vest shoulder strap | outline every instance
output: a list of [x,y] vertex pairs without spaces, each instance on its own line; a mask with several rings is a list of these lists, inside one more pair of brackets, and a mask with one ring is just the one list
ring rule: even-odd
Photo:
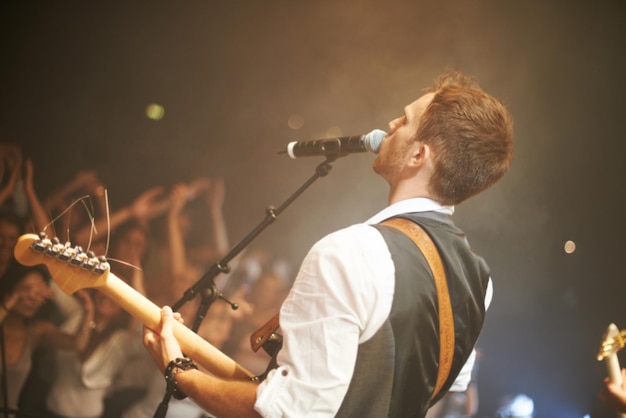
[[431,399],[433,399],[437,396],[447,379],[451,369],[454,354],[455,340],[453,315],[445,272],[441,259],[436,247],[431,239],[424,229],[416,223],[404,218],[392,218],[380,223],[400,230],[410,238],[420,250],[424,256],[432,272],[435,282],[439,311],[439,324],[440,344],[439,363],[438,374],[434,390]]

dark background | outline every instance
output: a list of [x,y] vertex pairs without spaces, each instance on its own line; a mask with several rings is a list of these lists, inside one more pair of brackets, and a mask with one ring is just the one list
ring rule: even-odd
[[[592,2],[405,0],[375,1],[273,0],[191,1],[0,2],[0,140],[18,142],[34,161],[36,186],[42,197],[83,168],[95,169],[107,186],[112,207],[121,207],[146,188],[206,176],[224,176],[227,190],[225,210],[232,243],[236,243],[263,219],[267,205],[279,205],[312,174],[321,158],[293,160],[276,154],[290,141],[358,134],[387,126],[443,69],[454,68],[475,76],[484,88],[505,102],[515,118],[516,159],[511,170],[494,188],[457,208],[456,222],[466,230],[475,249],[490,261],[497,294],[479,344],[483,354],[479,376],[480,416],[492,416],[502,396],[524,393],[535,399],[536,417],[612,417],[596,400],[605,369],[595,358],[604,331],[610,322],[626,327],[624,277],[621,266],[626,230],[624,219],[624,99],[626,92],[626,3],[622,0]],[[387,185],[371,172],[372,154],[357,154],[338,160],[330,174],[317,182],[253,243],[297,264],[312,243],[332,230],[366,219],[386,204]],[[164,118],[156,121],[146,118],[145,107],[154,102],[165,106]],[[295,131],[286,124],[292,114],[302,115],[305,125]],[[576,241],[577,251],[567,255],[562,248],[567,240]]]

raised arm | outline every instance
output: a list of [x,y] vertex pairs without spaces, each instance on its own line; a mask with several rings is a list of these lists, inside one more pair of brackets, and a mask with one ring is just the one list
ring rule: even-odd
[[[188,250],[193,260],[203,265],[206,265],[221,259],[228,253],[230,245],[227,230],[225,219],[223,213],[223,207],[225,195],[225,188],[223,179],[220,177],[212,179],[206,178],[199,178],[190,183],[190,188],[194,197],[204,194],[204,198],[207,205],[210,224],[211,237],[210,246],[200,246],[196,248]],[[231,268],[233,268],[236,259],[231,262]]]
[[8,144],[0,144],[0,176],[3,176],[7,170],[9,175],[7,182],[0,190],[0,205],[4,204],[14,193],[16,185],[20,177],[20,173],[22,165],[21,154],[19,148]]
[[207,203],[212,224],[213,238],[216,254],[215,253],[217,259],[224,257],[227,253],[229,249],[229,242],[225,220],[223,214],[223,207],[225,196],[225,186],[222,177],[213,179],[212,186],[208,191],[207,196]]
[[40,329],[40,333],[43,337],[45,343],[59,349],[73,350],[81,354],[87,347],[91,338],[94,327],[94,316],[95,308],[89,291],[83,290],[79,290],[74,294],[81,304],[82,308],[82,316],[80,324],[78,328],[74,334],[70,334],[63,332],[51,323],[45,322],[39,324]]
[[99,232],[99,236],[93,239],[103,239],[107,237],[103,232],[110,228],[112,231],[120,225],[133,217],[143,223],[147,223],[152,218],[164,212],[167,208],[170,201],[162,197],[163,189],[160,185],[146,190],[139,195],[131,204],[111,213],[109,218],[102,216],[98,217],[93,226],[91,224],[86,225],[77,232],[74,240],[82,245],[86,245],[92,235],[92,230],[95,226],[95,230]]
[[103,189],[95,171],[85,170],[77,172],[75,176],[68,182],[64,184],[59,188],[50,193],[44,203],[44,208],[51,213],[58,213],[64,211],[71,203],[72,199],[80,197],[80,193],[88,194],[101,192]]
[[186,258],[184,236],[180,217],[187,201],[187,197],[189,194],[189,189],[187,185],[183,183],[179,183],[174,186],[170,194],[170,203],[171,203],[167,217],[168,245],[169,253],[170,257],[169,272],[172,276],[173,280],[181,280],[184,276],[186,269]]
[[50,219],[39,198],[34,188],[33,173],[34,172],[32,159],[27,159],[25,163],[25,192],[29,203],[34,229],[35,227],[35,232],[40,232],[47,228],[47,232],[49,236],[56,236],[54,228],[50,221]]

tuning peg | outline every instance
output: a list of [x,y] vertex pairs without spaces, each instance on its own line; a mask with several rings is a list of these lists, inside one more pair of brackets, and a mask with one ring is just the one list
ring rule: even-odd
[[84,252],[80,246],[78,246],[74,248],[76,252],[75,256],[69,260],[70,264],[77,265],[75,266],[80,266],[85,263],[88,259],[88,255]]
[[64,252],[65,248],[65,247],[56,236],[52,240],[52,245],[50,249],[50,254],[58,258]]
[[87,256],[88,257],[81,266],[81,267],[91,271],[93,271],[98,264],[99,264],[99,260],[98,259],[93,251],[88,251]]
[[40,232],[39,237],[39,239],[35,241],[31,244],[31,249],[38,252],[43,253],[49,253],[49,249],[52,245],[52,243],[48,238],[45,232]]
[[93,269],[94,273],[100,274],[104,274],[106,272],[110,269],[110,266],[105,256],[102,255],[98,257],[98,262]]
[[72,248],[70,243],[68,242],[67,241],[63,247],[63,250],[58,254],[57,258],[63,261],[68,261],[73,258],[76,254],[75,250]]

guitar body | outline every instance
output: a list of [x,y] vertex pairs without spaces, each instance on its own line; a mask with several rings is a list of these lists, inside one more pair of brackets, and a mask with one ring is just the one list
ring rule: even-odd
[[[156,329],[160,323],[161,309],[112,273],[105,259],[91,257],[78,248],[73,248],[34,234],[25,234],[19,238],[14,250],[17,261],[26,266],[44,264],[59,287],[67,294],[71,294],[80,289],[87,288],[94,288],[104,293],[117,302],[122,308],[149,328]],[[227,379],[250,380],[254,379],[253,374],[246,370],[183,324],[176,321],[174,325],[174,333],[184,353],[214,375]]]
[[[615,324],[611,323],[608,327],[604,335],[602,344],[598,356],[598,360],[604,360],[606,366],[608,378],[614,383],[621,386],[623,382],[622,381],[621,368],[617,352],[621,349],[623,345],[621,333],[619,329]],[[618,418],[626,418],[626,414],[617,413]]]
[[[621,386],[622,382],[621,369],[619,361],[617,354],[617,350],[611,350],[604,358],[605,364],[607,369],[607,373],[611,381]],[[618,327],[614,324],[610,324],[608,327],[604,337],[604,341],[612,341],[616,340],[619,336],[619,331]]]

